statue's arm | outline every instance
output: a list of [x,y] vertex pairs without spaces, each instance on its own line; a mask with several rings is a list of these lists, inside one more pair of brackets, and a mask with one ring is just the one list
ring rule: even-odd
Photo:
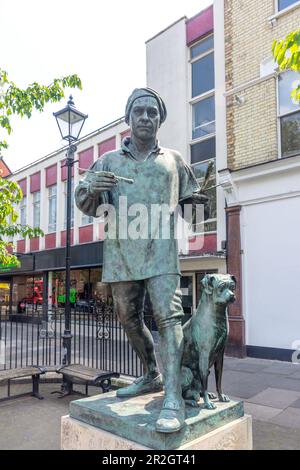
[[78,185],[75,190],[75,202],[77,207],[85,214],[89,216],[97,217],[97,210],[100,205],[104,204],[108,204],[108,192],[106,191],[96,192],[92,190],[91,182],[92,184],[95,179],[95,175],[90,171],[96,171],[98,172],[103,171],[103,164],[98,159],[91,167],[87,173],[84,180],[80,181]]
[[97,210],[99,206],[102,202],[102,194],[98,193],[99,194],[92,194],[90,191],[90,183],[88,180],[84,180],[79,182],[79,183],[75,190],[75,199],[76,205],[85,215],[96,217]]

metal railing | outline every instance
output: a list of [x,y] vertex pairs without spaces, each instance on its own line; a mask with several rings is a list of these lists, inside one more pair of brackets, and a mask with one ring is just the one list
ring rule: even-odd
[[[0,369],[9,369],[34,365],[49,367],[61,366],[64,355],[62,343],[62,337],[64,330],[64,308],[57,307],[45,312],[42,305],[24,305],[23,311],[18,313],[10,312],[7,306],[0,311]],[[71,315],[71,325],[72,341],[71,362],[132,376],[138,376],[142,374],[142,364],[129,343],[125,333],[112,307],[102,303],[98,303],[94,305],[72,306]],[[146,324],[152,330],[152,317],[145,317]]]

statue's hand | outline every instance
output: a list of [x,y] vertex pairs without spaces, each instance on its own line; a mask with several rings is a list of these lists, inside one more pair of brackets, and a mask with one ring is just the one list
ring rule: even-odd
[[201,204],[208,205],[209,199],[209,197],[205,194],[201,192],[194,192],[192,195],[193,204]]
[[100,192],[107,191],[111,190],[118,182],[117,178],[115,177],[114,173],[104,171],[100,171],[98,172],[93,174],[91,179],[89,183],[89,191],[92,195],[96,194]]
[[209,201],[209,197],[205,194],[203,192],[197,191],[199,192],[194,192],[192,195],[192,202],[194,207],[199,204],[200,206],[200,204],[204,205],[204,220],[205,220],[209,219],[210,215]]

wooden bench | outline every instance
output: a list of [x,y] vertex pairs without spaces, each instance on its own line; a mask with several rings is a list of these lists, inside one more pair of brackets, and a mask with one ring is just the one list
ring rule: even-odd
[[[17,398],[24,396],[30,395],[39,399],[44,399],[39,393],[39,381],[40,375],[45,373],[47,371],[44,368],[35,366],[27,366],[29,367],[11,369],[1,370],[0,373],[0,383],[6,381],[8,385],[8,392],[7,397],[1,398],[0,401]],[[29,392],[11,396],[10,391],[10,380],[15,379],[22,378],[32,376],[32,392]]]
[[85,384],[85,395],[88,395],[88,386],[90,385],[99,386],[102,390],[104,394],[109,391],[111,387],[111,378],[115,377],[119,377],[120,374],[115,372],[105,371],[77,364],[69,364],[71,365],[62,366],[55,371],[63,375],[63,380],[60,392],[51,392],[54,393],[59,393],[63,397],[75,393],[83,395],[81,392],[75,391],[73,389],[73,383]]

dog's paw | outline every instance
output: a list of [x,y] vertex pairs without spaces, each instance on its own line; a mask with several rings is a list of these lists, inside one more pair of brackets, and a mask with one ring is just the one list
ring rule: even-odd
[[186,405],[193,407],[198,407],[201,405],[195,400],[190,399],[186,399],[184,400]]
[[222,402],[230,402],[230,398],[226,395],[224,394],[220,394],[219,397],[219,401]]
[[211,402],[206,402],[208,403],[205,403],[205,408],[207,409],[212,409],[210,410],[215,409],[218,407],[213,403]]
[[[208,394],[208,398],[211,400],[217,399],[217,395],[213,392],[207,392]],[[200,393],[200,397],[202,397],[203,399],[204,396],[202,392]]]

